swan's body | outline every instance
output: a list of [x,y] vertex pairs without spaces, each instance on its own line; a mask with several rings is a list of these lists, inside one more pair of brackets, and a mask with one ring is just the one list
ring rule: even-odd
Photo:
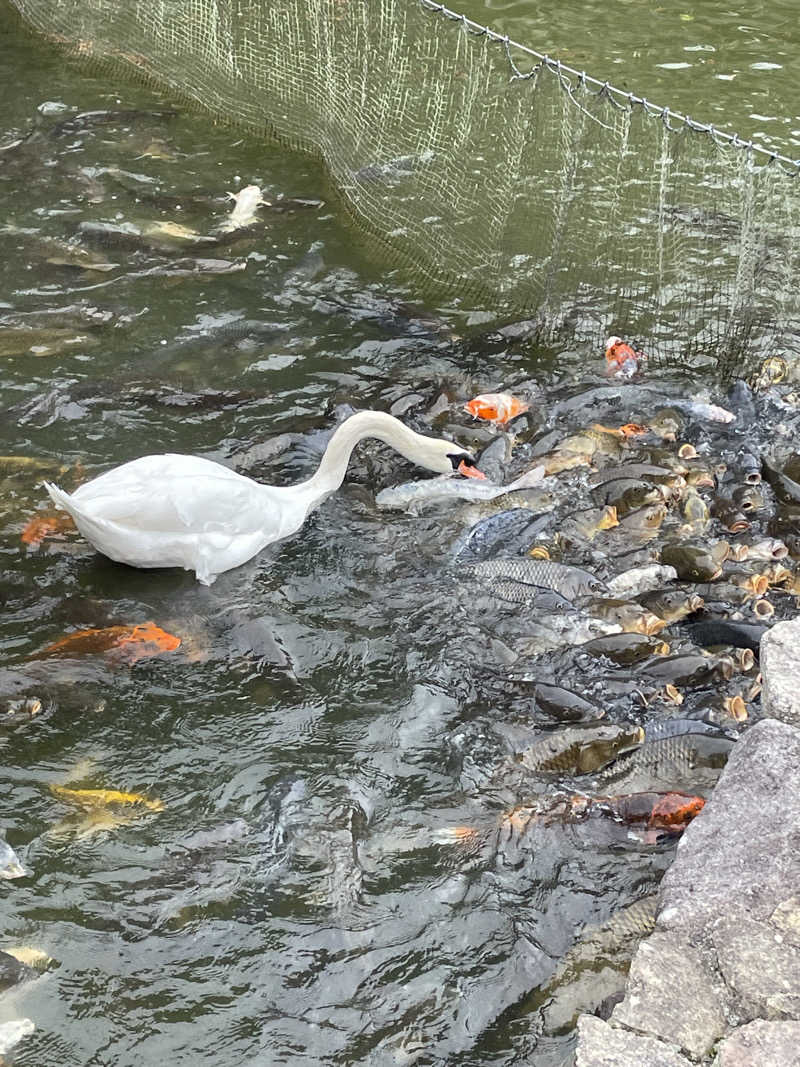
[[288,487],[263,485],[210,460],[178,454],[150,455],[124,464],[83,485],[70,495],[51,483],[44,483],[53,501],[71,515],[80,532],[99,551],[114,560],[142,568],[180,567],[194,571],[199,582],[210,585],[219,574],[243,564],[268,545],[299,531],[309,513],[342,484],[352,450],[365,437],[376,437],[386,442],[410,460],[440,474],[475,465],[471,456],[452,442],[416,434],[391,415],[366,410],[350,417],[334,432],[316,473],[307,481]]

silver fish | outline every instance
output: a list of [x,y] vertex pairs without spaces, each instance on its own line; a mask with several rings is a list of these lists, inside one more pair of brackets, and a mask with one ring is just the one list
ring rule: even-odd
[[672,566],[657,564],[649,564],[636,567],[617,575],[607,582],[608,589],[612,596],[621,598],[633,596],[659,589],[666,583],[677,580],[677,572]]
[[25,876],[27,873],[15,852],[4,840],[0,839],[0,879],[6,880],[10,880]]
[[673,405],[687,411],[692,415],[710,421],[725,423],[729,423],[737,419],[734,413],[717,405],[698,401],[688,401],[673,401]]
[[451,500],[488,501],[507,493],[539,484],[545,476],[544,467],[535,467],[504,487],[487,482],[468,479],[454,479],[448,476],[407,483],[382,490],[376,497],[376,505],[383,510],[405,510],[414,516],[427,507]]
[[520,557],[491,559],[464,567],[461,572],[465,576],[470,576],[492,583],[502,583],[504,588],[511,583],[524,587],[534,587],[552,591],[570,601],[605,590],[605,584],[588,571],[554,562]]

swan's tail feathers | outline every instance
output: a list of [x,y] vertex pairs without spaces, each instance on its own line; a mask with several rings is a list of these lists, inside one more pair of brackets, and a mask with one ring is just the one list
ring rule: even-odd
[[62,509],[73,515],[73,509],[71,506],[70,495],[52,483],[45,481],[43,484],[55,504]]

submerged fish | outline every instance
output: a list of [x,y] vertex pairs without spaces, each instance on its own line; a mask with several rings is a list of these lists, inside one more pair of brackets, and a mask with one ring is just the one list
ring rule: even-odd
[[504,487],[481,481],[454,479],[448,476],[407,483],[382,490],[375,498],[376,505],[383,510],[405,510],[413,515],[430,506],[453,500],[488,501],[519,489],[531,487],[540,483],[544,476],[544,468],[535,467]]
[[624,633],[655,635],[666,626],[666,621],[656,615],[641,605],[634,602],[615,599],[594,599],[584,606],[588,613],[595,617],[599,617],[618,624]]
[[28,965],[28,961],[21,959],[15,951],[0,951],[0,993],[26,980],[36,977],[35,971]]
[[502,424],[529,410],[529,405],[519,400],[508,393],[490,393],[477,396],[464,405],[464,410],[474,417]]
[[588,701],[576,693],[561,687],[538,682],[534,687],[533,693],[537,707],[546,714],[561,721],[581,722],[602,718],[605,714],[605,710]]
[[579,646],[579,651],[595,657],[604,657],[619,665],[629,665],[640,662],[654,655],[663,656],[669,654],[669,644],[651,635],[639,633],[619,633],[594,638]]
[[31,356],[40,357],[56,355],[72,351],[80,351],[98,343],[97,338],[75,330],[55,327],[46,328],[14,327],[0,325],[0,357]]
[[61,513],[56,515],[40,515],[30,520],[21,534],[21,541],[32,548],[38,548],[47,537],[77,530],[71,516]]
[[758,654],[760,647],[760,640],[770,627],[759,623],[748,623],[725,619],[713,619],[687,625],[687,631],[692,641],[699,646],[709,646],[724,645],[738,648],[749,649]]
[[133,806],[140,805],[152,811],[158,812],[164,810],[164,802],[158,799],[151,800],[141,794],[121,791],[112,789],[73,789],[63,786],[50,784],[50,791],[65,803],[87,809],[102,808],[113,806]]
[[535,512],[526,508],[511,508],[486,517],[471,527],[467,534],[460,539],[456,547],[455,556],[456,561],[486,559],[501,549],[508,551],[526,548],[536,536],[538,517]]
[[679,719],[678,718],[649,723],[645,727],[645,741],[649,742],[687,735],[702,735],[716,737],[722,737],[729,736],[719,725],[699,719]]
[[526,598],[535,597],[534,588],[550,590],[570,601],[605,590],[604,583],[587,571],[550,561],[526,558],[497,558],[466,566],[461,571],[461,575],[492,583],[512,583],[521,587],[519,593]]
[[0,879],[5,880],[12,880],[17,878],[24,877],[27,873],[14,850],[8,845],[6,841],[0,838]]
[[638,726],[621,726],[608,724],[599,726],[566,728],[539,740],[519,755],[519,762],[529,770],[539,774],[588,773],[601,769],[620,755],[641,744],[644,739],[644,730]]
[[75,632],[47,646],[32,658],[70,657],[108,653],[110,658],[132,664],[141,659],[152,657],[166,651],[173,651],[181,645],[181,639],[157,627],[152,621],[132,626],[113,626],[100,629],[88,629]]
[[607,1001],[623,994],[630,962],[640,941],[654,930],[658,899],[656,894],[643,898],[617,911],[601,924],[587,926],[556,968],[546,983],[538,987],[524,1002],[523,1009],[528,1016],[534,1012],[540,1012],[544,1034],[566,1035],[575,1028],[579,1015],[583,1013],[598,1014]]

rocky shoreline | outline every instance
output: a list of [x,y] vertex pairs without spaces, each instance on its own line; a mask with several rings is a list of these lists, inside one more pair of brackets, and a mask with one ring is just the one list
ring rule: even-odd
[[576,1067],[800,1067],[800,619],[775,625],[761,640],[762,704],[767,717],[752,727],[738,743],[701,817],[692,822],[680,841],[675,861],[662,882],[655,931],[639,945],[630,970],[624,998],[615,1006],[608,1022],[591,1015],[580,1016]]

